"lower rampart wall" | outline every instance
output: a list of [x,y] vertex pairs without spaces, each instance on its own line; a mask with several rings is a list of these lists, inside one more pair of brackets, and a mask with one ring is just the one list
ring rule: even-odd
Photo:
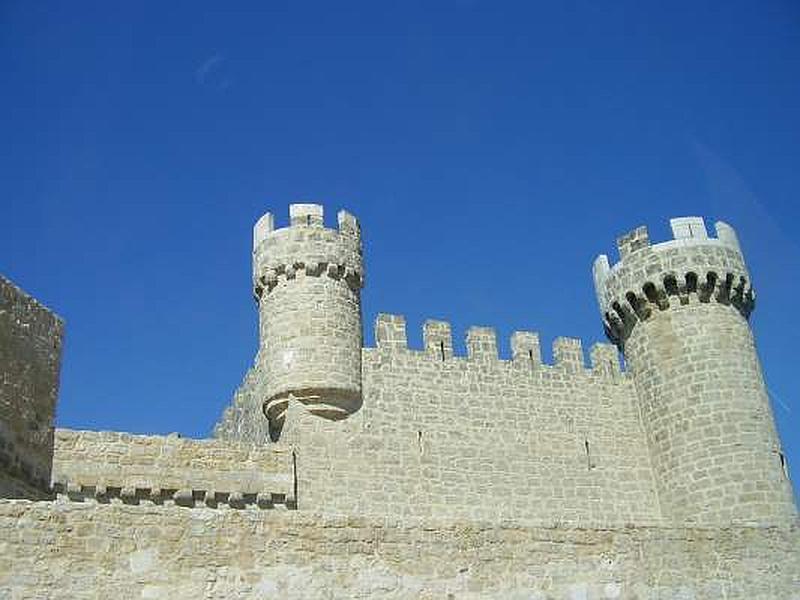
[[291,511],[219,510],[109,504],[0,500],[0,599],[167,598],[327,598],[486,598],[595,600],[602,599],[688,599],[797,600],[800,587],[800,534],[796,526],[783,529],[693,529],[625,528],[617,530],[524,527],[510,523],[461,523],[452,521],[346,518]]

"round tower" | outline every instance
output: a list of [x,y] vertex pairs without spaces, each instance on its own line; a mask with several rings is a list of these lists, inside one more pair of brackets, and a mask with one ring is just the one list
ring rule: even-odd
[[673,240],[651,246],[646,228],[641,227],[618,239],[620,261],[611,268],[607,256],[599,255],[594,264],[595,286],[608,337],[620,347],[635,385],[642,424],[646,436],[663,516],[672,522],[716,525],[730,523],[784,523],[796,516],[796,508],[749,322],[755,296],[735,231],[726,223],[716,223],[716,238],[710,238],[702,218],[690,217],[671,220]]
[[273,214],[267,213],[255,224],[253,254],[254,294],[259,306],[260,344],[257,362],[263,374],[264,409],[272,439],[277,440],[282,429],[288,402],[293,398],[305,404],[311,413],[330,419],[342,419],[361,406],[361,364],[362,336],[360,291],[363,284],[363,262],[359,227],[355,218],[343,210],[338,213],[338,230],[324,227],[322,206],[311,204],[292,204],[290,208],[290,227],[275,229]]

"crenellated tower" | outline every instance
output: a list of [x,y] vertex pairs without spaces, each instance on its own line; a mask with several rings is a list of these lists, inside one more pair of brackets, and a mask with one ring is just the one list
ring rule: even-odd
[[265,214],[254,226],[253,269],[254,294],[259,306],[260,334],[258,365],[263,374],[263,406],[272,439],[278,440],[284,423],[287,404],[293,398],[305,404],[310,413],[330,419],[341,419],[355,411],[362,403],[361,364],[362,334],[360,292],[363,285],[363,263],[359,224],[353,216],[344,211],[338,212],[338,229],[325,228],[323,218],[323,207],[315,204],[292,204],[290,208],[290,226],[276,229],[272,213]]
[[594,262],[594,281],[607,335],[621,349],[635,384],[641,420],[645,431],[663,515],[674,522],[713,525],[741,522],[784,523],[797,513],[749,321],[756,297],[735,231],[726,223],[716,222],[716,239],[709,236],[703,219],[692,217],[672,219],[673,241],[651,245],[645,226],[618,239],[620,261],[612,267],[604,254]]

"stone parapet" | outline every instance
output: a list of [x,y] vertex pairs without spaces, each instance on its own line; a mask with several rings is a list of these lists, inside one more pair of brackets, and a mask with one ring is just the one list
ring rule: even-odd
[[56,429],[53,479],[55,491],[72,499],[91,497],[101,501],[116,498],[132,503],[145,500],[156,503],[173,500],[180,505],[202,501],[209,505],[226,504],[256,504],[258,495],[272,503],[294,503],[294,475],[291,449],[275,445],[268,446],[218,440],[196,440],[171,436],[135,435],[117,432],[76,431],[67,429]]
[[654,312],[693,302],[707,303],[712,301],[730,305],[747,318],[754,308],[755,296],[749,273],[734,229],[722,222],[715,223],[717,238],[709,237],[703,219],[695,217],[671,219],[674,240],[651,245],[646,227],[640,227],[617,239],[620,261],[612,267],[607,255],[601,255],[595,260],[593,272],[598,302],[608,336],[617,344],[624,343],[636,323],[650,318]]

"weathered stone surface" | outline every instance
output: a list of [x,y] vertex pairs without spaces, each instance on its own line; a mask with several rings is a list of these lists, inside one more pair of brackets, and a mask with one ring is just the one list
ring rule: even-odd
[[608,529],[540,528],[509,522],[454,521],[426,519],[335,517],[315,513],[220,510],[169,507],[52,503],[0,500],[0,598],[204,598],[208,599],[261,598],[484,598],[576,600],[625,599],[687,599],[796,600],[800,584],[798,528],[673,529],[650,527]]
[[610,269],[605,255],[595,262],[595,280],[599,302],[609,334],[624,352],[646,436],[663,517],[675,523],[726,524],[734,522],[781,523],[796,517],[797,511],[748,319],[755,302],[752,282],[734,230],[724,223],[717,223],[718,238],[709,238],[702,218],[672,219],[675,240],[651,246],[644,227],[619,239],[621,261]]
[[58,390],[63,321],[6,279],[0,276],[0,497],[38,498],[46,495],[49,488],[53,449],[53,420]]
[[[500,360],[495,331],[475,326],[467,332],[467,356],[455,356],[450,324],[432,320],[424,323],[424,350],[409,350],[404,317],[380,314],[375,325],[376,348],[362,348],[359,291],[363,281],[360,235],[355,217],[340,212],[338,230],[325,228],[321,206],[304,204],[291,206],[291,226],[278,229],[268,213],[254,229],[254,290],[259,301],[261,339],[257,358],[210,441],[106,432],[56,430],[53,470],[55,501],[0,500],[0,598],[318,598],[713,599],[800,599],[800,527],[749,324],[754,296],[735,232],[723,223],[710,238],[700,218],[674,219],[672,241],[652,246],[643,226],[619,239],[621,262],[611,268],[606,257],[596,260],[594,276],[605,326],[613,344],[594,344],[587,367],[581,340],[559,337],[553,344],[553,364],[543,364],[538,334],[518,331],[511,338],[512,360]],[[628,369],[620,369],[619,350],[623,350]],[[53,446],[32,447],[40,457]],[[45,355],[57,370],[57,356]]]
[[77,431],[65,429],[56,429],[53,480],[66,490],[69,485],[81,486],[78,494],[97,486],[120,489],[119,496],[126,497],[125,490],[130,490],[129,496],[151,497],[154,489],[201,492],[199,499],[204,501],[207,490],[228,494],[252,494],[265,493],[289,495],[294,487],[292,449],[278,445],[260,446],[244,443],[188,439],[175,436],[145,436],[114,432]]
[[300,399],[313,411],[328,418],[344,418],[361,406],[361,349],[362,345],[360,291],[363,284],[363,265],[360,233],[356,219],[342,210],[338,216],[338,229],[324,228],[322,205],[295,204],[290,206],[290,227],[275,229],[271,217],[263,217],[255,227],[253,257],[254,291],[259,305],[260,345],[256,361],[257,395],[264,407],[273,440],[278,438],[284,422],[286,406],[290,398]]

